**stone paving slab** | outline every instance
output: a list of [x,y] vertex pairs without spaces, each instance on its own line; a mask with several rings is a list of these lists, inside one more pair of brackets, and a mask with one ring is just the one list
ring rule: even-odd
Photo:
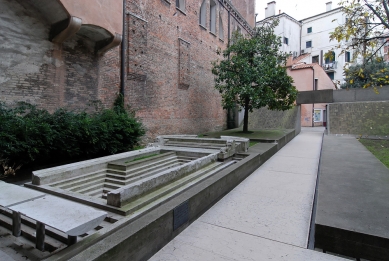
[[232,260],[236,261],[247,260],[271,260],[278,261],[282,260],[293,261],[340,261],[344,259],[319,252],[293,246],[283,243],[270,240],[249,234],[204,223],[200,221],[196,221],[165,247],[148,261],[175,261],[179,260],[192,261],[208,260],[219,261]]
[[[306,249],[307,247],[310,224],[322,138],[322,132],[310,132],[304,130],[276,154],[255,171],[238,186],[210,209],[165,247],[150,260],[276,260],[345,260],[341,258]],[[296,151],[309,151],[309,153],[292,153]]]
[[320,172],[316,221],[316,231],[315,240],[318,247],[327,249],[330,251],[352,256],[377,260],[389,260],[389,170],[355,138],[349,137],[325,136],[323,146],[323,151]]
[[46,195],[47,194],[43,193],[23,187],[17,185],[11,184],[1,181],[0,182],[0,206],[7,207],[24,202],[35,199],[40,198]]

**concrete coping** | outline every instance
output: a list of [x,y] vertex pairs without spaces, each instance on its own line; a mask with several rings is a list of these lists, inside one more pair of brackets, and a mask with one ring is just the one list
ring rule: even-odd
[[99,171],[107,167],[107,163],[112,161],[119,160],[123,158],[129,158],[127,159],[135,158],[141,155],[146,155],[154,153],[159,152],[160,148],[158,147],[147,147],[147,148],[135,151],[133,151],[112,155],[98,158],[69,164],[51,168],[35,171],[32,172],[32,184],[37,185],[42,185],[56,182],[75,177],[80,175],[85,174],[96,171]]
[[171,182],[187,175],[194,172],[211,163],[216,161],[219,155],[215,153],[192,161],[184,164],[161,172],[157,174],[138,181],[125,186],[115,190],[108,193],[107,198],[107,204],[113,206],[117,207],[121,207],[132,200],[137,198]]

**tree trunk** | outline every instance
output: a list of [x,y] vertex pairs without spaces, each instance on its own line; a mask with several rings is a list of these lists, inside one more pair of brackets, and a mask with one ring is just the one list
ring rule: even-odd
[[243,132],[248,132],[248,121],[249,105],[250,99],[249,97],[245,97],[244,116]]

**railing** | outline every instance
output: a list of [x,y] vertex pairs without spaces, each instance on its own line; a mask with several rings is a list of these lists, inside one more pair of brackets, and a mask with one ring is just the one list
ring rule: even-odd
[[333,71],[337,69],[337,61],[332,61],[334,62],[327,63],[322,65],[322,68],[326,71]]

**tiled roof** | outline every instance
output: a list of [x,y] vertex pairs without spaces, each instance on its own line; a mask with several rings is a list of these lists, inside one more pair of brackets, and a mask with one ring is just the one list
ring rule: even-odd
[[310,54],[311,53],[306,53],[304,54],[303,54],[293,59],[293,64],[297,63],[303,59],[309,56]]
[[301,64],[297,65],[293,65],[291,68],[292,70],[301,69],[309,68],[313,68],[315,64]]

